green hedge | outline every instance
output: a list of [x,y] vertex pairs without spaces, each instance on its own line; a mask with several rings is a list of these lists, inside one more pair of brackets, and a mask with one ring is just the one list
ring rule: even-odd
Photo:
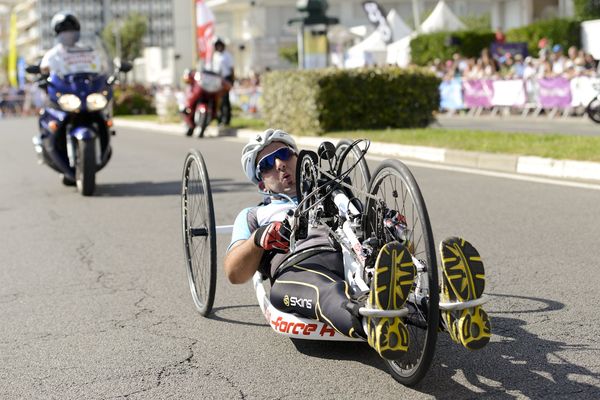
[[539,39],[547,38],[551,45],[556,44],[561,44],[565,50],[572,45],[580,47],[581,42],[580,29],[580,22],[572,19],[553,19],[551,20],[539,21],[524,27],[512,29],[506,32],[506,38],[507,42],[527,42],[529,53],[533,56],[537,56],[539,51],[538,46]]
[[156,110],[153,104],[153,97],[149,90],[142,85],[135,84],[122,87],[116,87],[114,91],[114,100],[113,111],[114,115],[151,114],[155,114]]
[[433,112],[439,108],[439,79],[422,69],[402,69],[393,67],[343,70],[327,69],[304,71],[274,71],[265,75],[263,81],[263,102],[264,118],[269,126],[282,128],[296,134],[322,134],[329,131],[344,130],[417,127],[427,126],[433,119]]
[[444,60],[451,59],[454,53],[458,53],[464,56],[478,58],[483,48],[488,47],[493,42],[495,37],[493,32],[489,31],[461,31],[457,32],[441,32],[419,35],[410,42],[412,62],[418,65],[425,65],[436,58]]

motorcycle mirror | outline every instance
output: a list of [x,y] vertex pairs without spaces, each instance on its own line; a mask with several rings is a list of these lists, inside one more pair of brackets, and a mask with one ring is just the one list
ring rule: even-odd
[[321,143],[318,149],[318,154],[321,159],[328,160],[334,158],[336,153],[335,150],[335,146],[330,142],[326,141]]
[[130,62],[122,60],[120,63],[119,70],[119,71],[127,73],[128,72],[133,68],[133,66]]
[[27,66],[25,69],[26,72],[32,74],[40,74],[41,72],[39,65],[27,65]]

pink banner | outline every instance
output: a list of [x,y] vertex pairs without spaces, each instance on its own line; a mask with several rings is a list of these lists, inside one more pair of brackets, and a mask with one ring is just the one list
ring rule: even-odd
[[571,93],[570,82],[567,78],[557,77],[555,78],[546,78],[538,80],[539,90],[539,103],[544,108],[568,108],[571,104]]
[[467,108],[488,107],[486,108],[492,107],[493,89],[493,80],[463,80],[463,96],[464,106]]

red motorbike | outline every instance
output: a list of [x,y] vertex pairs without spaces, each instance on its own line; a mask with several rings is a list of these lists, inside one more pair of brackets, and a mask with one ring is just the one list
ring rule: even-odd
[[226,81],[217,73],[207,70],[197,71],[192,70],[184,72],[183,81],[188,84],[188,88],[186,92],[186,102],[184,110],[182,112],[184,120],[188,128],[186,132],[186,136],[192,136],[197,127],[199,128],[199,138],[203,137],[206,129],[213,119],[217,118],[217,113],[219,101],[223,94],[231,88],[231,84]]

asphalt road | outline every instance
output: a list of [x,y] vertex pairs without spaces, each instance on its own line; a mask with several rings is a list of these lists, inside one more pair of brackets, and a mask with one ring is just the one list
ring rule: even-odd
[[[213,186],[218,224],[230,224],[240,208],[257,203],[259,198],[241,172],[239,158],[242,143],[233,139],[193,139],[121,128],[114,140],[115,155],[108,166],[97,175],[98,195],[86,199],[61,184],[57,173],[37,164],[30,140],[36,126],[35,120],[0,120],[0,399],[165,399],[410,398],[415,399],[438,398],[600,398],[600,354],[598,316],[600,273],[600,189],[571,187],[424,167],[412,167],[427,202],[437,242],[449,235],[462,235],[477,246],[486,264],[488,303],[494,335],[490,345],[476,353],[454,346],[446,335],[440,337],[433,366],[420,385],[412,389],[401,386],[387,374],[384,364],[366,344],[330,343],[293,341],[273,333],[260,312],[251,285],[233,286],[219,276],[214,315],[208,319],[198,316],[192,303],[184,265],[180,227],[180,174],[186,152],[192,145],[204,153]],[[218,241],[220,258],[229,240],[225,236]]]
[[434,127],[453,129],[460,129],[494,131],[510,133],[513,132],[521,132],[543,134],[553,133],[554,134],[586,136],[600,136],[600,125],[593,122],[587,116],[581,117],[571,117],[565,118],[559,117],[549,118],[546,116],[535,117],[531,116],[525,118],[518,116],[482,116],[475,118],[464,115],[454,115],[440,114],[437,118],[437,122],[431,125]]

